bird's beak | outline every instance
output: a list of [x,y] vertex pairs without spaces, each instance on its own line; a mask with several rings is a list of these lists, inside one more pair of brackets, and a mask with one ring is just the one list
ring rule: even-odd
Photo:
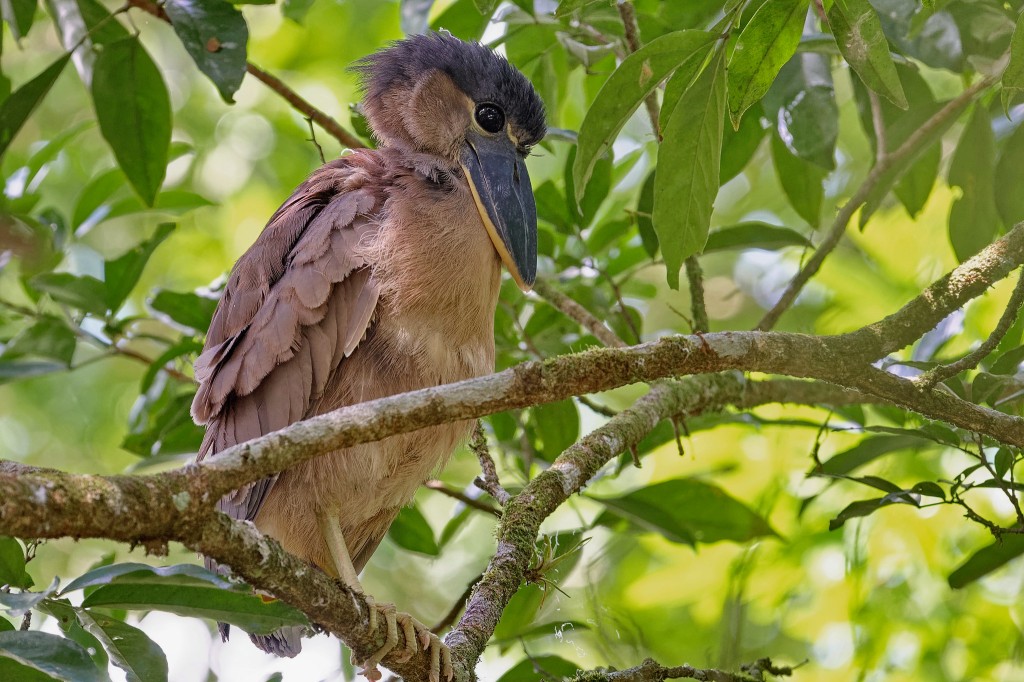
[[537,221],[535,201],[525,162],[508,136],[488,137],[472,129],[467,135],[460,162],[468,181],[479,213],[495,248],[517,284],[524,291],[529,291],[536,279],[537,259]]

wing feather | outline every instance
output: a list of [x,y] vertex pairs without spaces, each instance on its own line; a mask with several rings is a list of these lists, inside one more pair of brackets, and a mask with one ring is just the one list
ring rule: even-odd
[[[207,433],[197,459],[209,457],[226,448],[279,429],[306,417],[325,391],[342,360],[353,352],[372,326],[379,294],[358,245],[372,234],[381,200],[371,186],[360,185],[355,178],[368,175],[356,157],[347,157],[317,170],[277,211],[253,246],[241,257],[232,272],[208,333],[206,348],[194,365],[199,388],[191,410],[197,423],[207,423]],[[220,508],[235,518],[254,519],[275,481],[274,476],[244,487],[221,500]]]

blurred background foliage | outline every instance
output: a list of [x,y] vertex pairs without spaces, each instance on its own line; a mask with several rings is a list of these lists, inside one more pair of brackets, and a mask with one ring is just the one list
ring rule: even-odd
[[[0,241],[0,458],[91,474],[154,471],[188,462],[202,435],[188,417],[191,366],[226,272],[291,190],[342,146],[253,76],[236,81],[245,58],[278,77],[316,107],[366,138],[351,63],[408,32],[437,27],[496,46],[532,79],[546,102],[552,133],[529,161],[540,215],[541,274],[602,318],[629,343],[691,331],[689,291],[669,288],[686,249],[662,256],[653,171],[660,150],[644,107],[602,140],[614,153],[595,156],[585,185],[575,158],[578,132],[600,89],[628,52],[618,10],[611,0],[319,0],[230,5],[221,1],[167,3],[179,32],[135,2],[131,10],[96,0],[4,0],[0,119],[3,189]],[[799,664],[798,680],[1017,680],[1024,674],[1024,566],[1017,534],[997,544],[984,524],[964,519],[965,504],[996,528],[1014,526],[1018,453],[891,408],[769,407],[690,419],[679,437],[664,423],[644,442],[639,470],[626,455],[548,521],[533,577],[511,603],[480,668],[481,679],[541,680],[601,665],[628,667],[645,658],[732,669],[761,656]],[[796,1],[636,0],[640,37],[647,43],[681,29],[734,29],[724,45],[758,49],[757,13],[793,39],[795,55],[744,101],[731,80],[724,118],[719,189],[702,262],[711,330],[750,329],[774,302],[836,212],[867,176],[879,149],[872,106],[891,150],[970,83],[1002,73],[1022,3],[973,0]],[[780,327],[819,335],[849,331],[884,316],[1024,216],[1021,83],[1004,82],[961,111],[903,170],[893,193],[876,195]],[[91,648],[100,676],[181,680],[352,679],[353,672],[336,641],[316,637],[294,662],[265,657],[242,638],[221,645],[208,622],[135,609],[81,609],[74,590],[69,601],[38,599],[30,627],[96,644],[118,632],[137,646],[122,658]],[[493,550],[494,517],[463,505],[438,487],[475,497],[476,459],[464,451],[402,517],[365,572],[366,589],[431,624],[440,620],[483,569]],[[609,411],[626,408],[643,390],[631,388],[485,419],[504,484],[513,492]],[[28,578],[20,573],[21,544],[3,541],[0,636],[20,624],[28,596],[112,562],[196,563],[178,547],[165,560],[100,541],[53,541],[29,546]],[[497,315],[498,368],[598,345],[549,304],[506,283]],[[893,360],[893,371],[910,374],[965,353],[988,335],[1003,311],[1012,286],[1003,282]],[[1018,415],[1022,325],[1018,322],[980,370],[946,382],[960,396]],[[841,13],[873,14],[889,45],[874,78],[852,73]],[[85,45],[63,69],[64,50],[82,39],[81,24],[92,27]],[[661,158],[662,183],[688,160]],[[213,25],[232,38],[212,45],[201,29]],[[0,655],[0,671],[36,679]],[[203,50],[226,59],[200,71]],[[662,203],[662,217],[680,208]]]

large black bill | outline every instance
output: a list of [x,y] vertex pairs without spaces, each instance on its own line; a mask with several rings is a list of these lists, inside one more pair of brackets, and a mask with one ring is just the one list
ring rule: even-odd
[[508,136],[491,138],[472,130],[467,137],[467,142],[462,154],[461,165],[469,180],[477,208],[497,251],[519,287],[525,291],[529,290],[536,279],[537,257],[537,221],[535,201],[525,163]]

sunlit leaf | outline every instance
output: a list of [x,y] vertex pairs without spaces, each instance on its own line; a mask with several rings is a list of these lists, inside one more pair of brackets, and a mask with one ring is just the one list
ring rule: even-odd
[[[700,65],[714,38],[711,34],[700,31],[679,31],[657,38],[626,58],[606,81],[588,110],[579,131],[578,147],[572,173],[577,201],[581,200],[597,160],[606,153],[622,127],[647,96],[672,72],[684,66],[693,73]],[[662,133],[667,137],[668,131]]]
[[909,435],[882,435],[866,438],[856,445],[833,456],[823,463],[822,472],[827,474],[838,475],[847,474],[883,456],[902,451],[912,452],[929,444],[919,436]]
[[882,31],[881,23],[875,10],[867,0],[834,0],[828,12],[827,17],[841,52],[851,67],[869,88],[905,110],[908,106],[908,102],[891,56],[888,43]]
[[23,37],[27,35],[32,26],[38,5],[36,0],[0,0],[0,12],[4,21],[9,27],[12,35],[16,41],[20,42]]
[[161,74],[137,38],[131,38],[104,45],[94,64],[92,87],[92,97],[101,131],[114,153],[119,165],[143,201],[152,206],[165,177],[171,133],[171,109],[169,96]]
[[809,5],[808,0],[774,0],[762,4],[740,33],[728,65],[728,98],[729,112],[734,128],[739,126],[742,115],[749,107],[762,98],[772,84],[783,65],[795,54]]
[[496,682],[559,682],[575,675],[579,669],[579,666],[557,656],[553,655],[544,655],[540,656],[532,656],[521,661],[514,666],[500,677]]
[[776,534],[763,518],[716,486],[694,479],[674,479],[650,485],[618,498],[598,498],[608,509],[596,521],[607,526],[617,518],[625,519],[640,529],[659,533],[671,541],[691,545],[698,543],[711,543],[726,540],[738,542]]
[[887,495],[885,497],[862,500],[851,503],[829,522],[829,530],[836,530],[841,528],[849,519],[865,517],[885,507],[895,504],[909,504],[917,507],[916,502],[908,493],[900,492]]
[[720,51],[705,70],[680,98],[671,117],[664,126],[663,140],[658,153],[658,171],[655,177],[655,190],[653,220],[666,266],[669,286],[678,288],[680,267],[686,258],[701,251],[707,239],[713,205],[719,188],[720,160],[726,101],[726,92],[724,51]]

